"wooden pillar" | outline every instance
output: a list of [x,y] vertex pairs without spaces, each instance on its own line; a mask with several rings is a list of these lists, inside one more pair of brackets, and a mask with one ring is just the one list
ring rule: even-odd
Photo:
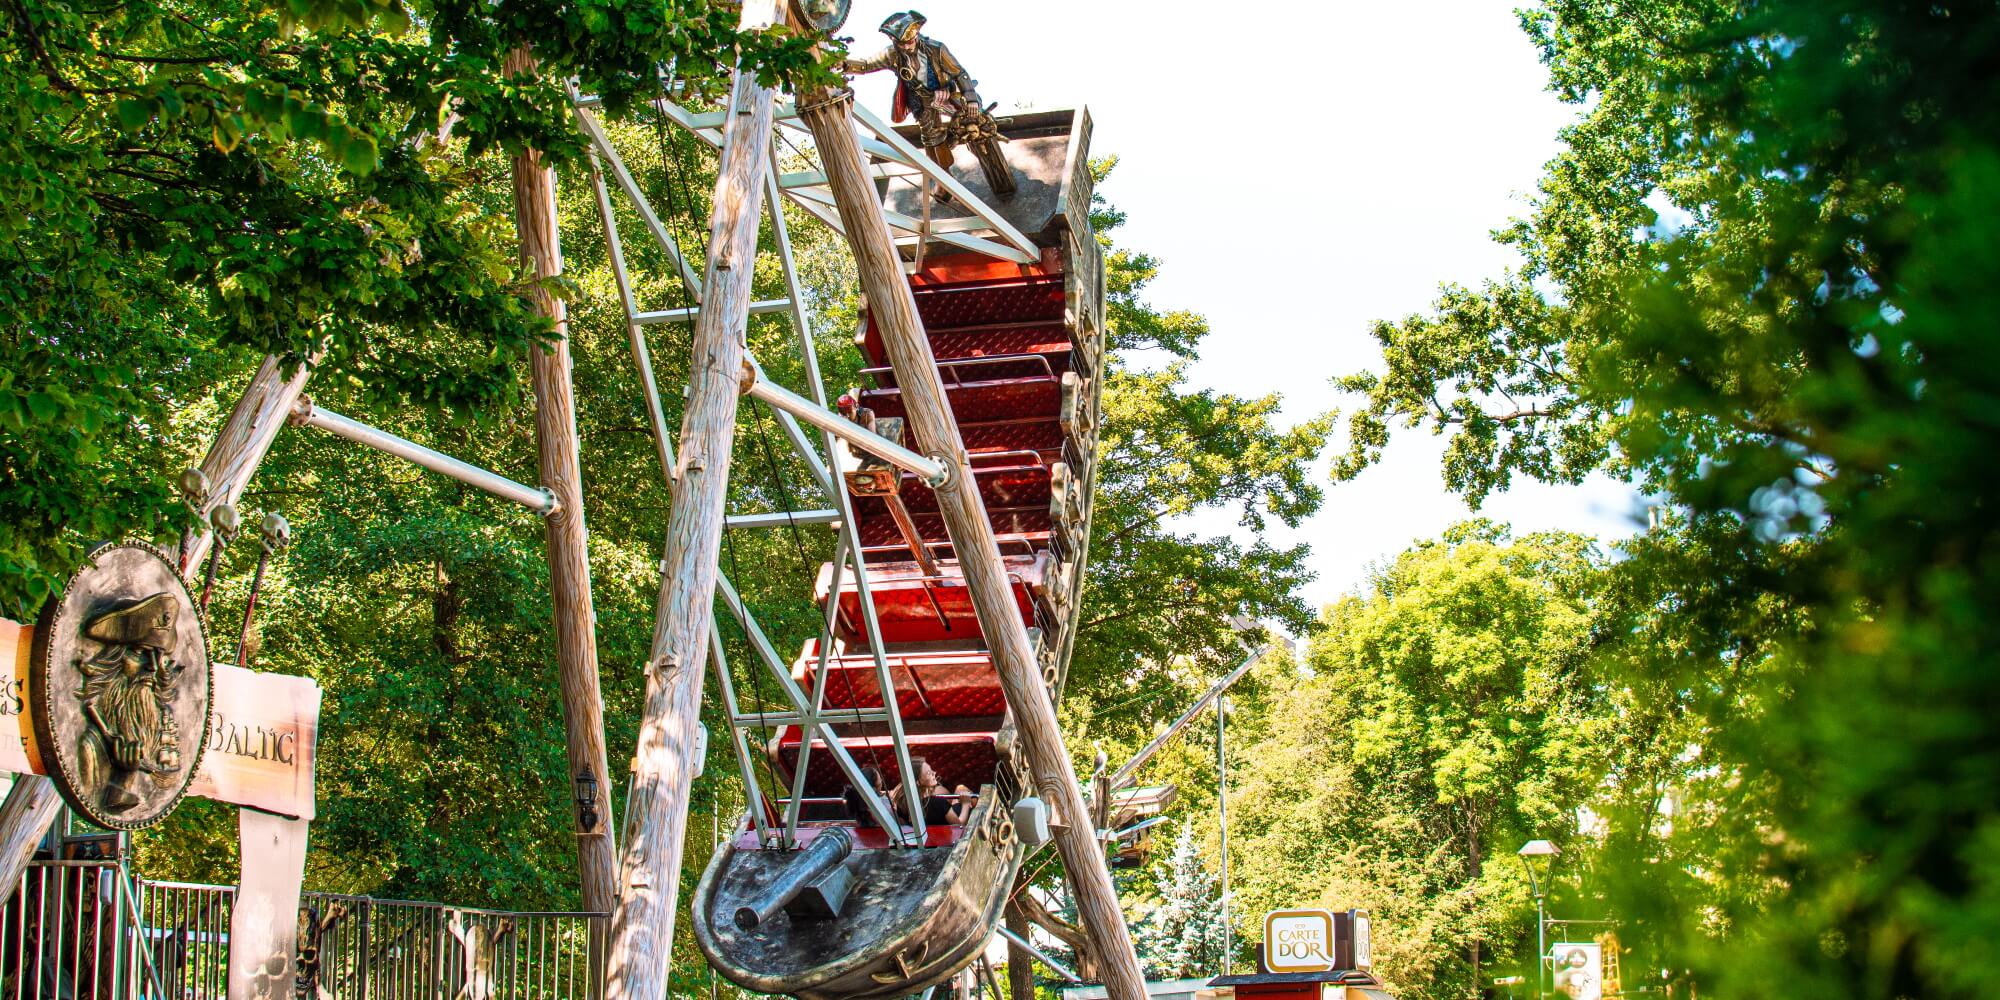
[[1101,955],[1101,973],[1111,1000],[1144,1000],[1144,982],[1101,847],[1082,797],[1049,694],[1043,683],[953,417],[940,385],[934,358],[880,207],[879,197],[860,154],[851,119],[851,96],[833,98],[823,93],[800,101],[835,196],[842,224],[855,254],[862,285],[902,392],[907,420],[920,450],[941,457],[951,469],[951,480],[935,490],[940,512],[955,551],[1039,792],[1065,821],[1055,841],[1076,892],[1079,912]]
[[[530,295],[537,312],[550,318],[562,340],[530,351],[530,379],[537,405],[536,424],[540,480],[560,501],[560,511],[545,519],[550,584],[572,800],[586,787],[579,777],[587,772],[595,801],[587,812],[579,806],[573,814],[583,909],[607,913],[615,903],[617,862],[612,834],[611,777],[608,771],[588,551],[565,303],[539,285]],[[512,158],[512,182],[521,261],[539,280],[560,275],[562,268],[555,202],[555,176],[532,148]],[[538,63],[524,46],[509,54],[502,68],[508,76],[534,74]]]
[[[772,121],[773,89],[759,85],[753,72],[737,73],[713,201],[714,211],[703,296],[693,335],[690,379],[668,523],[668,540],[619,871],[620,896],[611,920],[606,1000],[661,1000],[666,996],[690,787],[698,763],[694,759],[704,665],[710,633],[735,420],[744,377],[745,340]],[[753,3],[745,5],[745,21],[751,20]]]
[[[277,356],[266,357],[227,418],[200,467],[210,487],[201,509],[204,516],[222,504],[235,502],[264,458],[310,376],[316,353],[287,379]],[[58,815],[63,802],[48,777],[21,773],[0,805],[0,899],[6,898],[18,884],[35,847]],[[182,553],[182,576],[198,578],[213,540],[213,533],[203,528],[186,540]]]
[[17,887],[36,846],[58,814],[62,801],[51,780],[41,775],[22,773],[16,775],[4,802],[0,804],[0,880],[0,900],[7,898]]
[[[1010,1000],[1035,1000],[1035,988],[1032,956],[1027,949],[1010,939],[1008,943],[1008,954],[1007,963]],[[1027,940],[1032,933],[1032,925],[1015,907],[1009,906],[1005,908],[1004,918],[1005,926],[1016,935]],[[1025,887],[1017,884],[1016,891],[1027,891]]]
[[[272,445],[310,377],[312,365],[318,360],[317,352],[298,367],[290,379],[283,378],[283,367],[276,355],[266,357],[228,417],[200,466],[211,492],[200,508],[204,516],[224,503],[235,504]],[[213,533],[203,528],[183,545],[182,576],[197,579],[213,539]]]

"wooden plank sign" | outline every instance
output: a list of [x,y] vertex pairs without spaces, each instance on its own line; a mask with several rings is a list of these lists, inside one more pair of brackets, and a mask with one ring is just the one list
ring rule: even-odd
[[[265,673],[216,663],[207,743],[188,793],[293,819],[309,820],[315,816],[315,757],[321,688],[309,678]],[[28,666],[34,628],[0,618],[0,772],[45,774],[26,712],[29,703]]]
[[309,678],[260,672],[218,663],[214,669],[214,689],[208,738],[201,764],[188,793],[293,819],[309,820],[315,817],[315,757],[321,688]]
[[28,714],[29,698],[27,688],[33,628],[0,617],[0,771],[22,774],[45,774],[40,759],[32,744],[32,728]]

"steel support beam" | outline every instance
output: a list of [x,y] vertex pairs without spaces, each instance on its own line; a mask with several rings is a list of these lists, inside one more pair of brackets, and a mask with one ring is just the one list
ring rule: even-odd
[[749,395],[889,462],[898,468],[913,473],[932,486],[943,485],[948,474],[947,465],[935,458],[927,457],[859,425],[769,380],[759,368],[748,389]]
[[775,527],[794,525],[839,525],[842,519],[840,511],[831,509],[729,515],[724,524],[729,529]]
[[527,508],[545,517],[561,509],[554,492],[542,487],[530,487],[391,433],[314,405],[310,400],[302,398],[293,405],[291,416],[292,423],[322,430],[342,438],[406,460]]
[[[659,325],[685,323],[698,318],[702,308],[698,306],[662,310],[642,311],[633,313],[630,318],[633,323],[640,325]],[[785,299],[772,300],[759,300],[751,302],[748,308],[749,315],[761,315],[784,312],[790,308],[792,303]]]

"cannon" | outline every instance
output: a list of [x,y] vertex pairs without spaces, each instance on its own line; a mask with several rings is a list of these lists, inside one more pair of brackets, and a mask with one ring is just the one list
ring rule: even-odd
[[781,869],[761,894],[735,910],[734,919],[737,926],[746,931],[755,929],[782,909],[797,917],[828,919],[837,917],[854,880],[843,864],[853,850],[853,839],[845,828],[829,827],[821,830],[813,840]]

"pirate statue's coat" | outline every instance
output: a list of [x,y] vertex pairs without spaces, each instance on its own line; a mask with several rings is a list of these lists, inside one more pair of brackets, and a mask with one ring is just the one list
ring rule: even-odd
[[995,194],[1011,194],[1016,186],[995,143],[1003,138],[975,89],[977,83],[945,45],[918,32],[927,20],[918,11],[907,11],[888,16],[879,29],[891,38],[891,45],[872,55],[844,61],[845,71],[853,75],[893,69],[899,80],[893,104],[893,121],[903,122],[916,113],[920,142],[934,162],[949,169],[953,162],[955,146],[965,144],[979,156]]

